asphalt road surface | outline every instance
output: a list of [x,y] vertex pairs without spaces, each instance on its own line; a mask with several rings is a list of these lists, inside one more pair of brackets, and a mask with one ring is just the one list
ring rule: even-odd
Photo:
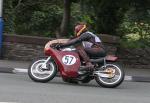
[[51,82],[45,83],[37,83],[30,80],[28,76],[24,74],[6,74],[0,73],[0,103],[4,102],[5,103],[56,103],[150,103],[150,83],[138,82],[124,82],[117,88],[111,89],[99,87],[97,83],[95,81],[91,81],[89,84],[85,84],[75,85],[62,82],[61,78],[57,77],[52,80]]

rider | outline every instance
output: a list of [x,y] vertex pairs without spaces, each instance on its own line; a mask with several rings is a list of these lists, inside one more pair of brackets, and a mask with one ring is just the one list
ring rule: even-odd
[[88,29],[85,23],[78,23],[75,27],[75,38],[70,40],[66,43],[65,44],[61,44],[60,47],[61,48],[69,46],[74,45],[78,52],[80,57],[83,59],[86,65],[85,68],[87,70],[92,70],[94,69],[94,65],[90,62],[90,57],[104,57],[106,54],[104,48],[104,46],[103,46],[101,41],[99,37],[92,33],[93,32],[88,31]]

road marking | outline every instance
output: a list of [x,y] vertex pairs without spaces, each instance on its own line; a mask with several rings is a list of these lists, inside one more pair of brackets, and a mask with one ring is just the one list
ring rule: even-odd
[[[27,73],[29,71],[27,69],[21,68],[14,68],[13,72],[16,73]],[[123,80],[128,80],[128,81],[132,80],[132,76],[125,76],[125,79]]]
[[125,76],[125,79],[123,80],[132,81],[132,76]]
[[16,102],[0,102],[1,103],[18,103]]
[[27,73],[28,71],[28,69],[20,68],[14,68],[13,73]]
[[[125,81],[138,82],[150,82],[150,77],[136,76],[132,76],[126,75],[124,79]],[[24,74],[28,73],[28,69],[22,68],[13,68],[12,73],[17,73],[15,74],[20,73],[24,73]],[[60,77],[60,75],[58,74],[55,76]],[[0,101],[0,103],[1,103],[1,102]]]

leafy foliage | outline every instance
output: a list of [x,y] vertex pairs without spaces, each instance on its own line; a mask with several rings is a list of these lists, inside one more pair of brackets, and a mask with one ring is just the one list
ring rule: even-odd
[[[118,35],[124,39],[125,36],[129,34],[136,34],[140,35],[140,38],[142,38],[147,41],[147,35],[150,35],[145,33],[146,31],[146,27],[137,27],[136,32],[140,30],[142,30],[142,33],[136,33],[133,31],[129,29],[131,29],[135,28],[134,22],[148,24],[150,24],[150,7],[149,9],[150,1],[148,0],[108,0],[71,0],[72,3],[71,8],[71,22],[68,31],[69,31],[69,35],[67,36],[73,35],[73,28],[77,21],[86,22],[89,24],[90,29],[96,32],[97,33],[105,33],[114,35]],[[5,32],[8,33],[13,33],[30,35],[47,36],[55,37],[56,32],[60,31],[59,30],[62,19],[64,6],[63,8],[63,0],[62,1],[58,0],[4,0],[4,10]],[[142,34],[145,37],[141,37]]]
[[[47,36],[55,36],[55,34],[54,34],[56,30],[59,26],[62,18],[62,7],[58,1],[59,0],[51,0],[53,1],[45,0],[43,3],[43,0],[25,0],[27,1],[21,0],[7,0],[9,1],[4,1],[4,14],[5,28],[5,32],[13,33],[30,35]],[[58,6],[59,5],[61,6]]]
[[31,33],[34,34],[38,33],[43,34],[46,36],[47,36],[51,35],[52,36],[51,34],[53,34],[53,37],[54,35],[53,33],[56,31],[59,26],[59,25],[61,21],[62,16],[62,12],[60,8],[58,6],[54,5],[50,6],[45,6],[40,8],[42,9],[33,12],[30,18],[30,23],[29,21],[27,30],[32,31]]
[[122,37],[122,44],[124,47],[135,48],[144,48],[148,46],[150,46],[150,25],[148,24],[144,24],[143,22],[139,23],[135,22],[135,23],[128,24],[128,28],[126,24],[126,26],[125,29],[126,27],[126,32],[127,34]]
[[150,19],[149,6],[150,2],[147,2],[147,0],[142,0],[144,1],[137,1],[139,2],[135,1],[137,2],[134,1],[134,3],[130,4],[129,10],[125,13],[123,20],[122,18],[122,23],[121,23],[119,28],[117,30],[118,34],[121,36],[122,40],[122,45],[124,45],[126,47],[137,48],[135,47],[139,48],[141,47],[143,48],[147,46],[150,46],[150,21],[149,17]]
[[[123,2],[126,0],[124,0],[121,2],[118,0],[108,0],[110,1],[102,0],[87,0],[82,2],[85,2],[83,7],[84,9],[84,13],[85,11],[87,15],[88,13],[92,19],[93,21],[94,19],[94,26],[96,23],[95,30],[96,32],[101,33],[105,33],[115,35],[116,33],[116,29],[120,23],[122,19],[123,15],[126,10],[125,8],[126,6],[126,2]],[[90,14],[89,12],[90,10]],[[89,4],[91,5],[88,5]]]

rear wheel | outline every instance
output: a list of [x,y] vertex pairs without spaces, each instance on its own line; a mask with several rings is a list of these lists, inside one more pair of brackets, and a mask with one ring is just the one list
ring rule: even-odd
[[57,70],[55,62],[52,60],[51,60],[47,63],[46,68],[43,68],[42,66],[45,62],[47,58],[39,58],[41,59],[37,59],[32,62],[28,69],[28,74],[30,78],[34,81],[39,82],[44,82],[42,83],[50,81],[51,80],[56,76]]
[[95,79],[98,84],[103,87],[109,88],[113,88],[118,86],[123,82],[124,78],[124,72],[119,66],[112,64],[108,64],[102,67],[101,68],[99,71],[98,70],[96,74],[95,72]]

